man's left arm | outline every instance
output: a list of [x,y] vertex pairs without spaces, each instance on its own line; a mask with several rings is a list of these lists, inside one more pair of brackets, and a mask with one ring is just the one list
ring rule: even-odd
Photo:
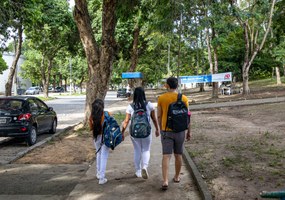
[[[186,135],[186,141],[190,141],[191,137],[192,137],[191,128],[191,121],[189,118],[189,123]],[[185,98],[183,100],[186,105],[188,109],[188,113],[189,111],[189,102],[187,97],[185,95]],[[189,117],[190,119],[190,116]]]

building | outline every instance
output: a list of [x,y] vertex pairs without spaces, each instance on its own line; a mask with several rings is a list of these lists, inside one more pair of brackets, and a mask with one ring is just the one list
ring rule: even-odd
[[[21,72],[21,66],[24,61],[24,57],[21,55],[19,59],[17,64],[17,68],[15,72],[15,76],[14,77],[17,77],[17,82],[15,82],[15,78],[14,78],[13,82],[12,93],[16,94],[15,93],[15,88],[27,90],[25,89],[29,88],[31,85],[32,87],[32,84],[30,80],[24,79],[21,77],[19,72]],[[0,94],[5,94],[5,85],[8,79],[8,76],[10,72],[10,68],[13,62],[15,54],[13,53],[4,52],[2,56],[5,62],[7,63],[8,69],[2,72],[4,73],[0,74]]]

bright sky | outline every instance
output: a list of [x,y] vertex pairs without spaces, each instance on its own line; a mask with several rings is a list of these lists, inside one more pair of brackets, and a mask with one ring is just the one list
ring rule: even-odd
[[71,8],[74,7],[75,3],[74,0],[69,0],[69,3]]

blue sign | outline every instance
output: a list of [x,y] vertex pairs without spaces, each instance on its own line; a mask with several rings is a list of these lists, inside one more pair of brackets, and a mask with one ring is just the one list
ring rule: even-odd
[[212,82],[212,75],[199,75],[195,76],[180,76],[179,78],[181,79],[181,83],[183,84],[188,83],[199,83]]
[[122,78],[125,79],[131,79],[134,78],[132,79],[139,78],[143,78],[143,74],[140,72],[125,72],[127,73],[122,73]]
[[182,84],[191,83],[200,83],[215,82],[219,82],[232,81],[232,72],[227,72],[223,73],[213,74],[208,75],[204,75],[188,76],[180,76],[180,79]]

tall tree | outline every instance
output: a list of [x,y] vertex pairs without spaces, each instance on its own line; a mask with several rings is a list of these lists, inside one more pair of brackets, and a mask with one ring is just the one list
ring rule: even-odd
[[10,0],[2,0],[0,6],[0,17],[1,23],[0,28],[0,32],[2,36],[1,39],[0,46],[4,47],[3,46],[7,40],[13,38],[15,42],[15,56],[10,69],[7,81],[5,85],[5,96],[11,96],[12,92],[12,88],[13,82],[14,77],[18,61],[21,54],[21,51],[23,39],[23,31],[24,25],[30,22],[34,16],[32,15],[33,9],[37,10],[35,6],[34,1],[14,0],[8,1]]
[[113,62],[116,44],[115,39],[115,35],[116,19],[115,15],[116,7],[116,0],[103,0],[102,11],[102,28],[101,45],[99,42],[101,41],[96,40],[94,36],[94,32],[99,30],[92,30],[91,24],[91,20],[86,0],[75,0],[74,15],[75,20],[79,31],[81,41],[83,45],[85,52],[87,60],[88,66],[88,73],[87,92],[86,96],[85,119],[85,123],[86,123],[91,112],[91,105],[93,101],[97,98],[105,99],[106,94],[108,89],[109,81],[112,69],[112,64]]
[[37,20],[30,24],[26,28],[27,39],[29,42],[30,48],[37,50],[41,55],[40,69],[41,73],[41,77],[43,88],[44,94],[47,98],[48,94],[48,89],[51,73],[53,66],[55,57],[62,48],[66,48],[72,44],[76,41],[76,29],[68,4],[66,0],[42,0],[39,6],[39,16]]
[[248,83],[249,79],[249,71],[252,64],[257,55],[262,49],[266,41],[269,31],[271,27],[273,13],[276,0],[272,0],[271,5],[266,3],[265,1],[256,2],[254,1],[250,1],[242,2],[242,4],[235,4],[232,0],[233,13],[236,17],[240,25],[243,29],[244,35],[244,59],[242,68],[243,84],[243,94],[247,96],[250,92]]

